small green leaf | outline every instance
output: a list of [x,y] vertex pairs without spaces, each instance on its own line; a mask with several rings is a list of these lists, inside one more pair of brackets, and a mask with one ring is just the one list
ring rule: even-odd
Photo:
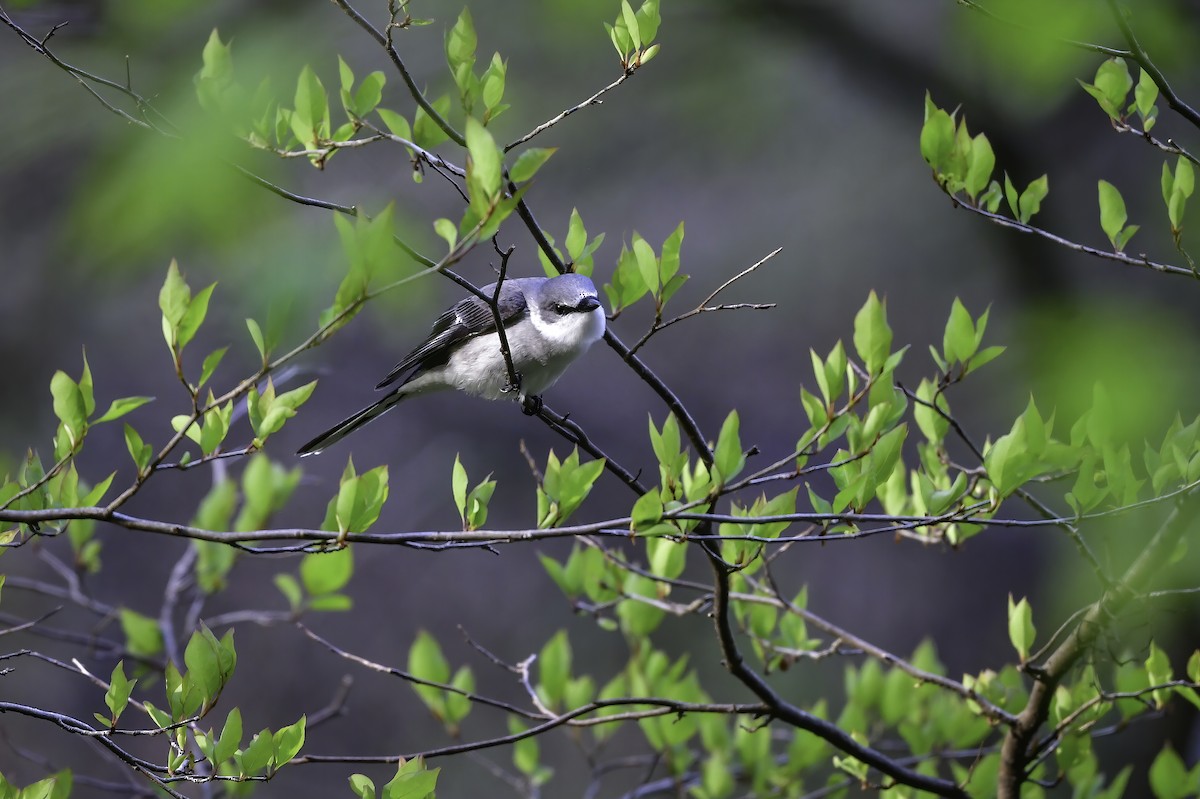
[[212,351],[204,360],[202,366],[201,375],[197,383],[197,388],[201,387],[206,384],[220,363],[228,349],[228,346]]
[[239,761],[242,773],[247,776],[254,776],[263,773],[270,763],[275,752],[274,739],[269,728],[265,728],[256,734],[250,743],[242,752]]
[[373,71],[364,78],[354,96],[353,109],[357,116],[364,117],[377,107],[382,98],[382,90],[386,82],[385,74],[380,71]]
[[1032,620],[1032,609],[1026,598],[1014,603],[1011,593],[1008,599],[1008,624],[1010,640],[1020,656],[1022,663],[1027,658],[1035,638],[1036,632]]
[[260,326],[253,318],[246,318],[246,324],[253,341],[264,363],[266,362],[268,353]]
[[[659,266],[659,278],[664,287],[676,276],[680,267],[680,254],[682,242],[684,235],[684,225],[681,221],[669,237],[664,241],[661,251],[661,256]],[[667,302],[665,290],[663,302]]]
[[652,248],[643,238],[635,233],[632,239],[632,251],[636,260],[638,271],[648,291],[652,293],[657,293],[659,288],[659,272],[657,260]]
[[1111,243],[1119,250],[1117,246],[1117,239],[1124,227],[1127,220],[1126,206],[1120,193],[1113,185],[1101,179],[1098,183],[1100,218],[1101,226]]
[[300,562],[300,578],[309,595],[322,595],[338,591],[346,585],[352,577],[354,561],[351,548],[347,546],[341,549],[324,552],[306,554]]
[[320,140],[328,137],[329,127],[329,113],[327,96],[322,82],[309,66],[305,65],[299,75],[294,99],[295,109],[292,118],[292,130],[298,140],[307,148],[313,148],[319,144]]
[[989,141],[984,134],[980,133],[972,140],[970,153],[968,159],[968,168],[965,180],[965,188],[969,196],[974,199],[988,184],[995,167],[995,156]]
[[639,28],[639,23],[635,13],[627,0],[622,0],[622,18],[624,22],[626,30],[632,42],[634,50],[642,48],[642,41]]
[[739,434],[740,419],[735,409],[728,414],[722,426],[713,455],[713,462],[720,474],[722,479],[727,484],[741,471],[745,463],[745,457]]
[[177,325],[175,345],[177,350],[182,350],[190,342],[205,319],[210,299],[216,285],[214,282],[191,298],[186,311]]
[[281,573],[274,575],[274,582],[276,586],[284,595],[288,602],[291,609],[296,610],[300,608],[302,603],[302,591],[299,583],[290,574]]
[[[434,637],[422,629],[418,634],[409,652],[408,669],[416,678],[426,681],[445,684],[449,681],[451,674],[449,665],[442,654],[439,644]],[[431,710],[438,715],[444,704],[443,690],[427,685],[413,684],[413,689]]]
[[541,166],[556,152],[557,148],[542,148],[534,147],[526,150],[519,156],[510,171],[511,180],[518,183],[531,179]]
[[1145,69],[1141,69],[1138,82],[1134,89],[1136,110],[1143,120],[1143,129],[1147,132],[1153,127],[1157,113],[1155,106],[1159,90],[1152,77]]
[[275,732],[273,739],[274,768],[278,769],[290,761],[298,754],[304,743],[305,737],[306,717],[302,715],[298,721],[291,725],[282,728]]
[[163,648],[163,641],[161,631],[156,620],[126,608],[122,608],[119,612],[120,623],[126,638],[126,647],[130,654],[139,657],[154,657],[161,653]]
[[457,453],[452,472],[452,494],[462,522],[466,524],[466,500],[468,481],[468,477]]
[[109,407],[101,417],[95,420],[95,424],[103,423],[117,419],[150,402],[155,398],[152,397],[127,397],[112,401]]
[[467,117],[465,138],[469,154],[467,170],[467,181],[472,208],[481,219],[488,215],[500,192],[502,175],[501,170],[501,157],[493,138],[484,126],[472,117]]
[[924,159],[941,181],[948,165],[954,148],[955,126],[953,118],[944,110],[934,107],[927,92],[927,114],[920,135],[920,151]]
[[436,233],[448,243],[450,250],[454,249],[457,243],[458,233],[458,228],[451,220],[444,218],[439,218],[434,221],[434,229]]
[[361,799],[376,799],[376,792],[374,782],[365,775],[356,773],[349,777],[350,786],[353,792]]
[[176,262],[173,258],[168,267],[168,273],[160,290],[159,297],[159,305],[162,312],[164,335],[170,348],[176,349],[175,332],[187,309],[191,299],[190,289],[180,273]]
[[1027,223],[1040,209],[1041,202],[1048,195],[1048,177],[1044,175],[1032,181],[1021,195],[1018,202],[1019,218],[1020,222]]
[[538,688],[543,700],[552,710],[561,706],[567,683],[570,677],[572,657],[571,648],[565,630],[559,630],[546,644],[542,649],[538,659],[538,669],[539,679]]
[[123,662],[119,662],[114,668],[110,680],[110,684],[105,696],[105,702],[111,713],[110,719],[113,726],[116,723],[126,707],[130,696],[137,680],[127,680],[123,667]]
[[72,445],[77,446],[81,442],[87,426],[87,414],[85,400],[78,384],[64,372],[60,370],[53,375],[50,386],[55,414],[67,429]]
[[1151,789],[1156,799],[1182,799],[1195,796],[1197,788],[1195,784],[1198,780],[1188,770],[1182,759],[1168,743],[1160,752],[1151,765],[1149,772],[1149,781]]
[[386,108],[375,108],[376,112],[380,117],[391,134],[399,138],[409,141],[413,141],[413,134],[407,119],[396,112]]
[[977,341],[973,320],[960,299],[956,297],[953,303],[950,315],[945,328],[943,342],[943,353],[947,363],[966,362],[974,355]]
[[391,781],[384,786],[380,799],[429,799],[434,793],[440,768],[426,769],[422,758],[405,761],[401,760],[397,773]]
[[892,339],[892,332],[886,320],[886,306],[872,289],[867,301],[855,317],[854,332],[854,342],[857,352],[864,362],[869,373],[878,374],[889,356]]
[[241,713],[239,707],[235,707],[230,710],[215,747],[214,758],[218,765],[231,758],[240,746],[242,735],[242,724]]

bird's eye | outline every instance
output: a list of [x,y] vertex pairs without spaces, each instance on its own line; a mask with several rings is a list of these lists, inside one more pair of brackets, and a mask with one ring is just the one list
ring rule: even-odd
[[553,308],[556,313],[560,315],[565,315],[572,310],[569,306],[561,303],[555,303]]

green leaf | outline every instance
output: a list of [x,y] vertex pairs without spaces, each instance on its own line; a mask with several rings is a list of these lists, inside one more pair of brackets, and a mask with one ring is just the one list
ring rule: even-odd
[[[648,635],[660,624],[665,614],[662,609],[635,599],[623,599],[617,604],[616,613],[622,630],[629,636],[636,638]],[[657,599],[657,582],[649,578],[631,573],[626,579],[623,589],[624,594]]]
[[235,707],[230,710],[215,747],[214,758],[218,765],[231,758],[240,746],[243,731],[241,713],[239,707]]
[[968,159],[968,167],[965,179],[965,188],[969,196],[973,199],[988,186],[995,164],[995,156],[989,141],[984,134],[980,133],[972,140],[970,153]]
[[109,407],[101,417],[95,420],[95,424],[103,423],[117,419],[131,412],[137,408],[152,401],[154,397],[127,397],[112,401]]
[[531,179],[541,166],[556,152],[557,148],[542,148],[534,147],[526,150],[519,156],[510,171],[511,180],[518,183]]
[[[684,225],[681,221],[678,226],[664,242],[662,247],[659,268],[659,278],[664,287],[676,276],[680,267],[680,253],[684,232]],[[667,298],[664,290],[664,305]]]
[[452,472],[452,494],[462,522],[466,524],[466,500],[468,481],[468,477],[457,453]]
[[278,769],[290,761],[298,754],[304,743],[305,737],[306,717],[302,715],[298,721],[291,725],[282,728],[275,732],[273,739],[274,768]]
[[289,574],[279,573],[274,576],[274,582],[276,586],[284,595],[288,602],[291,609],[296,610],[300,608],[302,603],[302,591],[299,583]]
[[1027,223],[1040,209],[1041,202],[1048,195],[1048,177],[1044,175],[1032,181],[1021,195],[1018,202],[1019,220],[1023,223]]
[[545,704],[553,710],[561,707],[567,683],[570,677],[572,657],[571,648],[565,630],[559,630],[543,647],[538,659],[539,691]]
[[622,0],[622,18],[627,32],[632,42],[634,50],[642,48],[642,41],[639,28],[639,23],[635,13],[627,0]]
[[659,272],[657,260],[652,248],[642,237],[635,233],[631,244],[638,271],[648,291],[652,293],[657,293],[659,286]]
[[1025,597],[1015,604],[1010,593],[1008,600],[1008,625],[1010,640],[1020,656],[1022,663],[1027,658],[1035,638],[1036,632],[1032,620],[1032,608]]
[[294,99],[295,109],[292,118],[292,130],[296,137],[308,149],[316,147],[321,139],[328,138],[329,126],[329,113],[327,96],[322,82],[309,66],[305,65],[299,75]]
[[1157,112],[1155,105],[1158,96],[1159,90],[1152,77],[1145,69],[1141,69],[1138,82],[1134,89],[1135,97],[1134,105],[1143,122],[1143,129],[1148,132],[1154,125]]
[[60,370],[55,372],[50,383],[54,412],[66,429],[73,448],[78,446],[82,439],[87,426],[87,414],[85,400],[78,384],[64,372]]
[[208,382],[223,358],[228,349],[227,346],[213,351],[203,360],[201,375],[197,383],[197,388],[201,387]]
[[332,593],[341,590],[349,581],[353,573],[353,556],[350,546],[340,549],[324,552],[305,554],[300,565],[300,578],[309,595],[320,595]]
[[[644,0],[635,15],[638,23],[638,30],[641,41],[641,45],[644,49],[655,39],[660,23],[659,4],[658,0]],[[642,63],[646,62],[649,58],[650,51],[655,48],[648,48],[643,56]]]
[[325,612],[337,612],[348,611],[353,608],[353,601],[351,597],[347,595],[338,593],[330,593],[314,597],[307,603],[307,607],[311,610]]
[[977,339],[973,320],[960,299],[956,297],[953,303],[950,315],[945,328],[943,340],[943,352],[945,360],[949,363],[966,362],[975,354]]
[[85,415],[89,417],[94,413],[95,409],[93,382],[89,364],[86,355],[86,350],[83,354],[83,368],[81,376],[78,383],[79,389],[83,399]]
[[481,219],[489,214],[494,203],[498,198],[501,186],[501,157],[494,140],[485,127],[471,116],[467,118],[465,135],[469,156],[467,171],[467,181],[472,208]]
[[1097,72],[1094,81],[1094,86],[1102,95],[1105,100],[1100,103],[1104,109],[1111,117],[1120,118],[1128,93],[1133,84],[1126,62],[1121,58],[1111,58],[1102,63]]
[[127,680],[123,667],[123,661],[119,661],[112,671],[109,687],[105,695],[105,702],[110,711],[110,724],[114,726],[126,707],[130,696],[137,680]]
[[[420,147],[429,150],[448,139],[446,132],[425,111],[423,107],[418,106],[415,112],[412,125],[412,138],[414,143]],[[433,108],[443,119],[450,109],[450,98],[444,94],[432,103]],[[414,171],[414,176],[419,175],[420,171]]]
[[444,218],[439,218],[434,221],[434,229],[437,234],[447,242],[450,250],[453,250],[457,243],[458,237],[458,228],[451,220]]
[[924,159],[941,181],[948,165],[954,148],[955,126],[953,118],[944,110],[935,107],[929,112],[932,103],[927,92],[927,114],[920,135],[920,151]]
[[735,409],[728,414],[722,426],[713,455],[713,462],[720,474],[723,481],[727,484],[741,471],[745,463],[745,457],[739,434],[740,419]]
[[417,758],[406,761],[401,761],[395,777],[384,787],[379,799],[429,799],[435,790],[440,768],[432,769],[426,769],[422,758]]
[[131,655],[142,657],[155,657],[163,651],[163,641],[161,631],[156,620],[148,617],[126,608],[120,608],[119,613],[120,622],[126,638],[126,648]]
[[361,799],[376,799],[375,786],[372,780],[365,775],[356,773],[349,777],[349,781],[352,791]]
[[1113,185],[1101,179],[1098,184],[1100,215],[1101,226],[1111,243],[1116,247],[1117,239],[1124,227],[1127,220],[1126,206],[1120,193]]
[[453,73],[457,73],[461,65],[474,66],[477,43],[477,37],[469,9],[464,7],[451,30],[447,34],[445,46],[447,59]]
[[1190,774],[1182,759],[1168,743],[1160,752],[1150,767],[1149,774],[1150,787],[1156,799],[1182,799],[1195,796],[1197,779]]
[[[1150,684],[1164,684],[1170,682],[1173,677],[1173,671],[1167,654],[1151,640],[1149,655],[1145,662],[1147,678]],[[1168,690],[1160,689],[1152,692],[1155,707],[1160,710],[1164,707],[1169,694]]]
[[413,133],[407,119],[396,112],[386,108],[375,108],[376,112],[392,135],[409,141],[413,141]]
[[250,334],[263,362],[266,363],[268,352],[261,329],[257,322],[251,318],[247,318],[245,321]]
[[265,728],[256,734],[250,743],[242,752],[239,760],[242,773],[247,776],[255,776],[265,771],[275,752],[274,740],[270,728]]
[[485,115],[485,123],[493,120],[509,107],[501,103],[504,94],[507,66],[498,53],[495,53],[491,62],[480,78],[480,97],[487,111]]
[[647,528],[658,523],[662,519],[663,505],[658,489],[652,489],[638,499],[634,504],[631,511],[631,523],[633,529],[643,531]]
[[188,669],[188,678],[192,685],[199,689],[205,706],[209,706],[220,693],[228,679],[232,674],[235,658],[232,649],[231,631],[228,635],[228,647],[224,641],[219,641],[207,627],[202,625],[200,630],[193,633],[185,649],[184,659]]
[[213,283],[192,297],[184,314],[177,326],[175,343],[177,350],[182,350],[190,342],[205,319],[211,295],[217,284]]
[[875,292],[871,290],[867,301],[855,317],[854,336],[855,348],[865,364],[869,373],[878,374],[889,356],[893,333],[887,323],[886,314],[886,305],[880,301]]
[[[418,678],[425,681],[444,684],[450,680],[451,673],[449,665],[443,655],[436,639],[426,631],[420,630],[410,649],[408,659],[408,671]],[[432,686],[413,683],[413,689],[431,710],[438,714],[444,704],[443,691]]]
[[364,117],[377,107],[382,98],[382,90],[386,82],[385,74],[380,71],[373,71],[364,78],[354,96],[353,109],[357,116]]
[[175,331],[187,310],[191,299],[190,289],[178,270],[177,263],[173,258],[169,265],[167,275],[159,294],[159,305],[162,312],[164,335],[169,347],[176,349]]
[[915,393],[919,401],[913,405],[913,416],[919,428],[929,442],[939,443],[943,440],[949,427],[949,419],[929,405],[934,405],[949,415],[948,403],[944,393],[937,393],[935,384],[925,377],[920,383]]
[[1019,204],[1019,199],[1015,187],[1007,173],[1004,173],[1004,194],[1012,214],[1014,218],[1020,219]]

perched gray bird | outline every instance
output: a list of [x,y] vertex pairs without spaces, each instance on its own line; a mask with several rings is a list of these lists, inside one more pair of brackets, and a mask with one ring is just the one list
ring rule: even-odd
[[[494,312],[484,300],[471,296],[455,304],[437,319],[428,337],[389,372],[375,388],[382,389],[400,381],[385,397],[332,427],[299,449],[299,456],[315,455],[392,408],[408,396],[453,388],[488,400],[511,396],[508,369],[501,351]],[[605,333],[605,317],[593,282],[584,275],[571,273],[549,278],[540,277],[503,280],[497,303],[515,369],[520,375],[520,401],[537,396],[555,383],[569,365]],[[481,293],[492,297],[496,283],[483,287]]]

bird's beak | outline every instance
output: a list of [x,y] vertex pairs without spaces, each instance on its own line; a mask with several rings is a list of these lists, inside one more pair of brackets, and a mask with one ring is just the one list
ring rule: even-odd
[[592,311],[602,306],[598,298],[593,296],[586,296],[581,299],[576,307],[578,311]]

